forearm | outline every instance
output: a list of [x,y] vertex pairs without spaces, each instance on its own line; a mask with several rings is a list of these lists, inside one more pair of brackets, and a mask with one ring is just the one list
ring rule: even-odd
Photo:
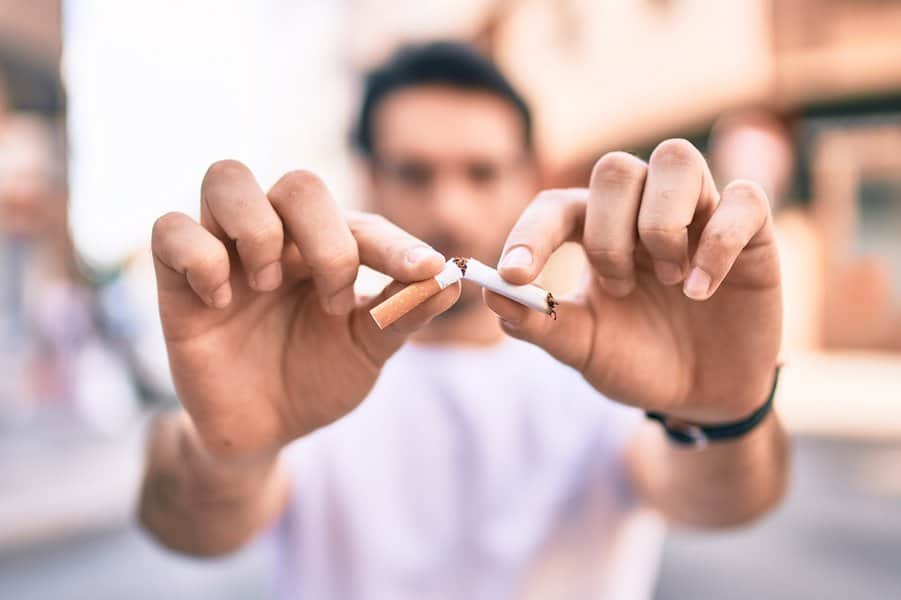
[[288,479],[275,456],[243,461],[217,459],[205,451],[190,420],[184,412],[161,416],[154,425],[148,448],[146,467],[140,500],[139,517],[144,526],[165,545],[175,550],[196,555],[217,555],[237,549],[282,513],[289,495]]
[[748,434],[733,441],[712,442],[703,449],[682,448],[668,441],[661,427],[655,423],[647,423],[635,435],[627,451],[628,469],[638,495],[672,522],[701,527],[726,527],[744,524],[758,517],[778,503],[787,488],[788,462],[787,437],[777,416],[772,412],[760,425]]

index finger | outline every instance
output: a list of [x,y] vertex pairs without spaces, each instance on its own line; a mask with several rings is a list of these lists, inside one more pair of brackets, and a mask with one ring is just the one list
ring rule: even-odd
[[542,270],[551,254],[564,242],[578,239],[583,231],[588,194],[588,190],[579,188],[542,191],[524,211],[508,236],[498,268],[499,272],[503,278],[513,284],[522,285],[533,281]]
[[444,268],[446,258],[429,245],[410,234],[380,215],[352,211],[348,215],[347,221],[356,240],[361,263],[389,276],[398,281],[409,282],[427,279],[434,276]]
[[310,269],[323,309],[332,314],[345,314],[354,308],[356,303],[353,287],[359,265],[359,255],[356,242],[339,208],[321,179],[308,171],[299,170],[290,172],[281,177],[268,194],[269,199],[299,250],[306,264]]

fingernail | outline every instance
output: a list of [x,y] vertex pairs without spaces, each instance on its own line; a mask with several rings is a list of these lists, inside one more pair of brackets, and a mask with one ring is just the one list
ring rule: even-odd
[[673,285],[680,282],[683,276],[681,266],[675,263],[666,261],[655,261],[654,264],[655,273],[658,279],[665,285]]
[[433,257],[437,257],[444,263],[444,258],[442,255],[432,248],[427,246],[417,246],[407,251],[406,258],[407,262],[413,264],[421,262]]
[[356,305],[356,299],[354,291],[352,287],[346,287],[326,300],[325,307],[325,311],[333,315],[343,315],[349,313]]
[[258,270],[254,277],[254,287],[260,291],[270,291],[276,289],[281,284],[282,278],[282,268],[280,262],[276,261]]
[[707,298],[711,283],[711,277],[704,271],[698,267],[694,267],[686,280],[683,289],[686,296],[692,299],[699,300],[703,300]]
[[499,264],[499,268],[527,268],[533,263],[533,256],[531,250],[524,246],[515,246],[506,253]]
[[613,296],[620,297],[626,296],[632,291],[633,285],[633,279],[621,279],[600,277],[599,279],[604,289]]
[[231,290],[230,283],[227,282],[223,284],[212,293],[210,297],[210,301],[213,306],[220,309],[227,307],[231,300],[232,295]]

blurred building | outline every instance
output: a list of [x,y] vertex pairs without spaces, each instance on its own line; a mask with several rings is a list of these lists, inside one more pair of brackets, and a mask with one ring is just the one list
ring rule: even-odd
[[358,69],[378,59],[398,42],[448,35],[472,39],[499,61],[530,100],[536,112],[538,142],[548,186],[585,185],[593,162],[607,150],[626,149],[646,156],[655,142],[668,137],[688,137],[704,149],[714,120],[725,112],[751,106],[770,111],[790,124],[797,151],[793,201],[805,206],[806,231],[819,240],[812,260],[802,265],[803,289],[816,288],[803,302],[797,318],[814,318],[816,332],[805,337],[808,348],[901,348],[901,242],[895,234],[901,225],[901,153],[898,144],[901,113],[901,3],[880,0],[737,0],[726,3],[703,0],[593,0],[497,0],[492,2],[432,3],[410,14],[384,10],[384,2],[350,1],[356,27],[351,38],[351,58]]
[[[443,37],[470,39],[498,61],[533,104],[546,186],[585,185],[594,161],[609,149],[625,149],[646,156],[663,137],[687,137],[706,151],[713,126],[721,114],[749,107],[770,113],[790,131],[795,157],[794,179],[779,220],[793,257],[787,274],[799,300],[789,312],[790,322],[810,321],[795,341],[804,352],[783,375],[781,409],[796,429],[889,438],[901,432],[901,411],[895,407],[901,382],[901,91],[901,3],[888,0],[548,0],[275,0],[112,2],[101,0],[0,0],[0,65],[9,105],[15,110],[37,111],[59,122],[71,108],[71,135],[75,238],[82,252],[101,263],[133,264],[144,258],[152,219],[168,210],[195,211],[201,170],[213,160],[230,155],[250,162],[265,186],[282,170],[300,165],[322,172],[338,197],[352,204],[351,161],[344,141],[356,100],[355,76],[403,42]],[[0,597],[259,597],[260,557],[243,555],[216,565],[192,563],[161,553],[132,529],[131,512],[141,467],[141,432],[130,430],[117,439],[84,441],[39,432],[0,444],[4,480],[0,492]],[[800,487],[775,527],[759,528],[753,545],[712,541],[702,560],[693,545],[670,548],[660,597],[715,597],[693,589],[718,573],[736,576],[726,582],[738,597],[847,597],[868,588],[874,597],[897,597],[898,531],[885,527],[901,493],[901,479],[888,477],[900,454],[896,443],[877,447],[803,438]],[[136,268],[135,285],[146,312],[155,312],[152,276]],[[561,258],[556,289],[570,281],[577,251]],[[797,568],[799,576],[773,584],[759,574]],[[154,356],[166,363],[161,347],[142,342],[136,352]],[[59,81],[61,55],[71,102],[68,106]],[[837,587],[820,575],[836,572]],[[135,181],[126,200],[119,193]],[[867,561],[844,560],[857,553]]]
[[689,137],[704,147],[711,125],[721,113],[745,106],[765,107],[793,122],[798,162],[795,200],[809,205],[810,226],[820,239],[819,255],[805,270],[822,272],[822,289],[806,302],[804,313],[819,315],[819,332],[813,337],[819,347],[901,349],[901,242],[895,234],[901,227],[901,152],[898,142],[901,109],[901,4],[876,0],[747,0],[721,3],[698,0],[651,0],[631,2],[506,2],[488,28],[490,50],[506,65],[538,109],[540,140],[553,185],[584,185],[593,161],[608,149],[627,148],[645,154],[654,142],[670,136]]

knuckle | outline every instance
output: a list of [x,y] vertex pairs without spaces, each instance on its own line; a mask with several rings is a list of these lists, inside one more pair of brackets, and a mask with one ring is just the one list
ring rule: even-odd
[[181,224],[186,216],[180,212],[173,211],[160,216],[153,224],[151,236],[152,242],[154,246],[164,243]]
[[716,248],[734,249],[742,246],[744,241],[740,232],[734,227],[727,227],[713,230],[706,233],[705,238],[707,243]]
[[281,241],[283,234],[283,229],[280,224],[274,223],[268,223],[249,231],[238,239],[238,244],[244,247],[259,248],[274,244]]
[[321,257],[317,262],[317,266],[316,271],[338,274],[347,273],[355,273],[359,264],[358,254],[353,251],[345,251]]
[[650,160],[651,164],[659,163],[668,165],[679,166],[684,166],[692,164],[698,159],[698,151],[689,141],[681,138],[673,138],[661,142],[654,150],[651,155]]
[[196,275],[205,276],[213,275],[227,265],[227,257],[216,251],[195,254],[194,258],[187,258],[185,266],[186,270]]
[[322,179],[312,172],[305,170],[293,170],[283,175],[273,187],[272,194],[274,202],[285,202],[296,198],[300,199],[314,195],[323,194],[327,189]]
[[225,159],[213,162],[207,170],[203,181],[205,186],[218,181],[233,179],[244,175],[249,171],[247,167],[239,161],[232,159]]
[[686,232],[685,227],[672,225],[668,225],[649,220],[645,222],[639,222],[638,227],[639,236],[643,239],[651,238],[660,239],[666,239],[681,238]]
[[760,184],[751,180],[743,179],[739,179],[731,182],[725,187],[723,193],[744,204],[751,205],[760,208],[768,208],[768,202],[766,193]]
[[644,225],[640,224],[638,228],[639,237],[643,245],[652,256],[663,258],[667,257],[675,259],[686,253],[687,243],[687,229],[683,227],[660,225]]
[[241,237],[240,241],[257,246],[265,246],[280,241],[284,232],[280,222],[273,222],[271,221],[266,223],[248,231],[247,234]]
[[354,212],[348,220],[352,229],[365,228],[374,228],[381,229],[394,227],[394,224],[385,217],[379,214],[364,212]]
[[591,176],[591,181],[599,183],[613,183],[632,182],[643,179],[645,175],[645,163],[633,155],[620,151],[604,154],[594,165]]
[[584,248],[586,255],[592,264],[601,274],[623,276],[632,271],[633,253],[632,249],[609,248],[587,245]]
[[201,186],[202,201],[212,207],[219,205],[224,202],[232,202],[236,200],[243,204],[243,198],[234,198],[233,192],[235,183],[247,177],[252,175],[247,167],[237,160],[225,159],[213,163],[208,169],[203,179]]
[[398,246],[405,248],[413,242],[418,242],[416,238],[393,223],[385,217],[377,214],[361,212],[352,212],[347,214],[346,222],[355,240],[367,240],[371,246],[375,241],[381,246],[390,243],[391,247]]

